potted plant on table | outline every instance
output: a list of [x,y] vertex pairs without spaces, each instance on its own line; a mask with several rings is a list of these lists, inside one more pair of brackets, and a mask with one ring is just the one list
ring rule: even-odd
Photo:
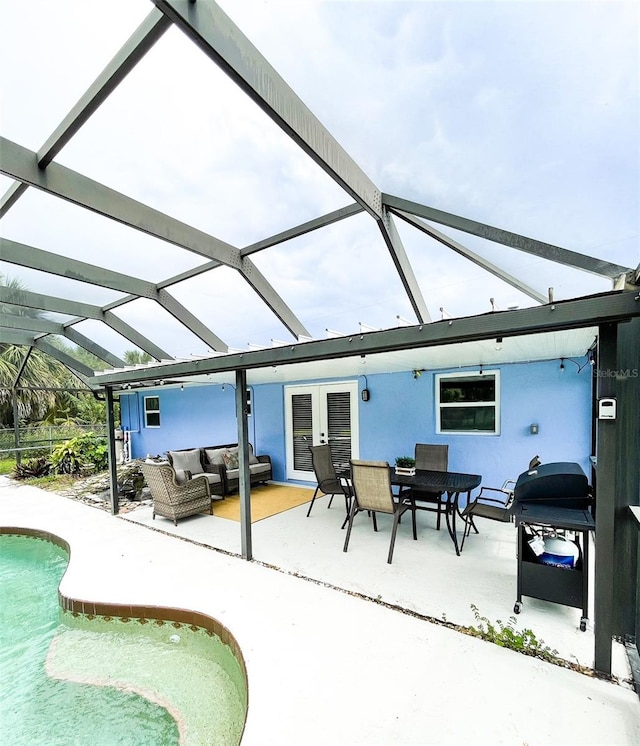
[[396,474],[401,474],[409,476],[415,475],[415,458],[408,456],[400,456],[395,459],[395,468]]

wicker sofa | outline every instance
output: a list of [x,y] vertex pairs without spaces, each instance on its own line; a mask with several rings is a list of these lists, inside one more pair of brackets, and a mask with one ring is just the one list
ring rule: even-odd
[[[238,444],[233,443],[167,452],[167,457],[176,470],[179,479],[189,479],[197,475],[205,475],[210,483],[213,500],[216,495],[222,496],[239,491]],[[272,480],[272,469],[271,458],[267,455],[255,456],[253,446],[249,443],[249,462],[250,484],[254,485]]]
[[175,471],[177,483],[184,483],[196,477],[205,477],[209,484],[212,499],[222,499],[226,493],[224,475],[218,468],[213,468],[205,461],[202,449],[196,448],[166,452],[167,459]]

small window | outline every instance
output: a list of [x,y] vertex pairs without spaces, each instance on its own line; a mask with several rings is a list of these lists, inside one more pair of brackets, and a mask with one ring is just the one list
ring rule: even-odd
[[156,427],[160,427],[160,404],[159,397],[156,396],[152,397],[144,397],[145,427],[149,428]]
[[436,374],[436,432],[441,433],[451,433],[500,434],[499,399],[499,371],[467,374]]

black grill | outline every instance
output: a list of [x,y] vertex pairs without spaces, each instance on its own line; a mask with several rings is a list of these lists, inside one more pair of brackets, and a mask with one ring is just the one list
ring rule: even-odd
[[514,491],[514,507],[520,505],[526,505],[564,509],[587,509],[591,502],[591,489],[584,471],[578,464],[567,462],[541,464],[535,468],[521,474],[518,478]]
[[[596,529],[591,509],[592,492],[585,474],[578,464],[566,462],[542,464],[521,474],[516,482],[512,512],[518,531],[518,560],[517,599],[514,609],[515,614],[521,612],[523,595],[583,609],[579,628],[586,631],[588,610],[589,532]],[[566,535],[569,531],[579,550],[579,558],[575,568],[569,569],[540,564],[531,547],[534,535],[540,531]]]

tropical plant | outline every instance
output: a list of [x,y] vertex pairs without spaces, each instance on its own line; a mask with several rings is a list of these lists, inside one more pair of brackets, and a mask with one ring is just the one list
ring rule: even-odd
[[72,438],[54,449],[51,456],[51,465],[58,474],[78,474],[91,464],[93,471],[100,471],[106,469],[108,460],[108,451],[107,446],[103,439],[93,433],[86,433]]
[[[70,396],[75,413],[74,418],[76,423],[89,425],[106,423],[106,402],[102,399],[98,399],[88,392],[85,394],[76,394]],[[116,410],[116,419],[118,419],[119,403],[115,401],[114,406]]]
[[18,480],[47,476],[50,472],[51,466],[50,460],[44,457],[29,459],[26,463],[16,464],[12,473],[12,477]]

